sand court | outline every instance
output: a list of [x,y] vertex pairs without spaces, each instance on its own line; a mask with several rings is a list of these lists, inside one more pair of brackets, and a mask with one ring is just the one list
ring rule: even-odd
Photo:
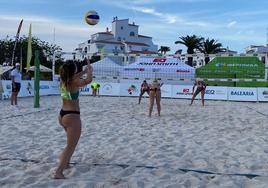
[[[61,106],[61,100],[59,96],[47,96],[40,99],[41,108],[33,109],[33,98],[19,98],[19,105],[18,109],[10,106],[10,101],[0,101],[1,108],[0,119],[0,187],[49,187],[53,186],[64,187],[189,187],[265,187],[268,182],[268,154],[267,121],[268,115],[266,103],[234,102],[220,101],[206,101],[203,108],[200,100],[196,100],[193,105],[189,106],[190,100],[176,99],[161,99],[162,108],[161,117],[157,116],[156,106],[154,107],[152,117],[148,118],[148,98],[142,100],[140,106],[136,97],[97,97],[83,96],[80,99],[82,125],[82,135],[72,160],[71,168],[64,173],[68,179],[64,180],[55,180],[50,178],[50,174],[56,166],[59,154],[64,146],[66,137],[64,131],[57,121],[57,116]],[[242,176],[241,174],[262,175],[260,176]],[[206,172],[212,172],[217,174],[210,174]]]

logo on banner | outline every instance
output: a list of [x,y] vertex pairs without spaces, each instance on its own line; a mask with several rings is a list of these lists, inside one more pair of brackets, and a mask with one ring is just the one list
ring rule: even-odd
[[192,95],[192,93],[191,93],[189,88],[183,88],[181,92],[177,92],[176,95]]
[[262,93],[264,97],[264,98],[268,98],[268,91],[263,91],[263,93]]
[[111,93],[112,89],[112,85],[108,84],[104,84],[103,89],[104,93],[108,94]]
[[179,69],[177,70],[175,71],[177,72],[190,72],[190,70]]
[[152,61],[155,62],[162,63],[166,61],[166,58],[157,58]]
[[49,89],[49,86],[47,85],[40,85],[40,89]]
[[231,95],[244,96],[254,96],[254,92],[252,91],[231,91]]
[[214,95],[215,94],[215,90],[206,90],[205,93],[206,94]]
[[10,90],[11,89],[11,85],[9,84],[7,84],[6,87],[7,90]]
[[135,85],[131,85],[128,89],[129,90],[127,90],[130,95],[132,95],[132,93],[137,91],[137,89]]

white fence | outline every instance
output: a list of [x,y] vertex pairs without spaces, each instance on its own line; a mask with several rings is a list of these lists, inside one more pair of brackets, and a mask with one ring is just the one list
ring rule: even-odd
[[[219,100],[242,101],[268,101],[268,88],[256,88],[236,87],[232,87],[208,86],[206,89],[205,99],[212,100]],[[140,83],[136,82],[123,83],[103,82],[97,82],[101,85],[99,93],[104,96],[124,96],[135,97],[139,96],[140,90]],[[192,85],[169,85],[167,84],[162,86],[161,90],[163,98],[169,98],[190,99],[192,96]],[[53,81],[40,81],[40,95],[59,95],[59,82]],[[23,97],[34,96],[34,81],[22,81],[21,89],[18,96]],[[2,98],[6,99],[10,98],[11,92],[11,81],[2,80]],[[92,95],[92,90],[90,84],[80,89],[81,95]],[[144,95],[147,96],[147,94]]]

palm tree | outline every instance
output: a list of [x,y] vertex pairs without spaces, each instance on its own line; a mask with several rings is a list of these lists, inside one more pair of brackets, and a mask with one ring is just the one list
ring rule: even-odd
[[[222,51],[222,44],[220,43],[217,42],[219,41],[212,39],[210,40],[208,37],[204,42],[203,40],[202,46],[200,50],[200,51],[206,55],[211,54],[215,54]],[[205,58],[205,64],[207,64],[210,60],[210,59],[207,55]]]
[[159,50],[162,56],[163,52],[165,56],[166,52],[170,51],[170,47],[164,46],[160,46],[160,50],[159,48],[158,52]]
[[[197,37],[196,35],[192,35],[192,36],[187,35],[186,37],[180,37],[180,40],[175,42],[175,44],[182,44],[186,46],[187,48],[187,54],[194,54],[194,50],[196,49],[200,49],[202,41],[203,41],[203,38],[201,37]],[[193,57],[188,57],[188,65],[192,66],[193,64]]]

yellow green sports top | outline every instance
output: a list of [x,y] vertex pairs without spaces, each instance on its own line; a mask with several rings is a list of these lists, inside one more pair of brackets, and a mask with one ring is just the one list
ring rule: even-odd
[[61,95],[61,97],[66,100],[77,100],[79,97],[79,90],[75,92],[71,92],[66,89],[67,88],[63,86],[62,85],[60,89]]

